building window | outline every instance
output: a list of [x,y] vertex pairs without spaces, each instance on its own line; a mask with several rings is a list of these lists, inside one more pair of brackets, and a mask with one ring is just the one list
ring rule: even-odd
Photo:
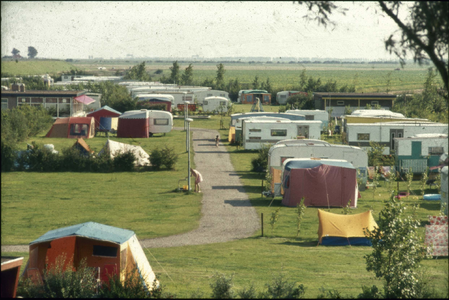
[[93,256],[100,256],[113,257],[117,257],[117,248],[113,247],[106,246],[94,245],[93,248]]
[[249,132],[261,132],[261,129],[249,129]]
[[8,109],[8,99],[1,99],[1,110]]
[[371,101],[371,105],[377,105],[380,103],[377,101]]
[[444,148],[442,147],[429,147],[428,150],[428,154],[431,155],[442,155],[444,152]]
[[253,95],[247,95],[246,99],[247,101],[248,102],[252,102],[253,100]]
[[368,140],[369,142],[370,138],[370,134],[368,133],[358,133],[357,136],[357,140]]
[[271,136],[286,136],[287,134],[287,130],[285,129],[272,129],[271,132]]
[[262,96],[264,97],[264,102],[269,102],[269,96],[267,95]]
[[154,119],[154,125],[169,125],[169,119]]
[[337,105],[342,106],[346,105],[345,104],[345,102],[343,101],[337,101]]
[[261,137],[249,137],[249,140],[261,140]]

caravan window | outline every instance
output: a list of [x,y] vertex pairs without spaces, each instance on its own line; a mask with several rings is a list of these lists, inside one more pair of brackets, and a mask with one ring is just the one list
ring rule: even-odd
[[305,115],[305,120],[314,120],[314,115]]
[[443,147],[429,147],[428,150],[428,154],[431,155],[441,155],[445,152],[444,151]]
[[208,101],[204,100],[203,103],[203,105],[208,105]]
[[261,132],[261,129],[249,129],[249,132]]
[[93,245],[93,256],[102,256],[113,257],[117,257],[117,248],[115,247],[103,246],[97,245]]
[[220,101],[220,106],[226,106],[226,101]]
[[368,133],[358,133],[357,136],[357,140],[370,140],[370,134]]
[[271,132],[271,136],[287,136],[287,130],[285,129],[272,129]]
[[249,140],[261,140],[261,137],[249,137]]
[[169,119],[154,119],[154,125],[169,125]]

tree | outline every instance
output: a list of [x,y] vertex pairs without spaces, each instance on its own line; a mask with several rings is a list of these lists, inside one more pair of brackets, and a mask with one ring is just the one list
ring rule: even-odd
[[32,59],[36,57],[38,52],[33,46],[29,46],[28,49],[28,57]]
[[14,56],[19,54],[20,52],[18,49],[14,48],[13,49],[11,53],[14,55],[12,56]]
[[[386,50],[397,55],[400,60],[402,65],[405,64],[405,57],[407,53],[412,53],[415,62],[421,64],[429,60],[435,65],[443,81],[446,92],[446,101],[448,101],[448,62],[447,58],[448,54],[449,36],[447,29],[449,28],[449,4],[445,1],[416,1],[412,2],[390,1],[378,1],[379,8],[398,25],[401,36],[398,41],[392,33],[385,42]],[[337,4],[339,2],[325,1],[298,1],[300,5],[305,3],[311,13],[305,18],[316,20],[322,25],[333,24],[329,17],[336,10],[345,13]],[[398,13],[406,6],[410,6],[410,15],[401,20]]]
[[300,75],[299,89],[300,91],[304,91],[307,85],[307,80],[308,82],[307,78],[306,71],[304,68]]
[[420,223],[416,218],[414,214],[410,215],[405,214],[406,208],[404,204],[401,200],[395,198],[394,192],[392,192],[390,199],[379,214],[378,226],[372,231],[366,231],[367,238],[371,241],[373,249],[371,254],[365,255],[367,271],[374,271],[376,278],[384,278],[384,288],[385,298],[389,299],[396,298],[426,298],[425,294],[426,290],[417,270],[420,266],[420,261],[425,258],[426,248],[419,236],[418,231]]
[[256,75],[252,84],[253,89],[259,89],[260,87],[259,79],[257,75]]
[[180,79],[180,70],[179,72],[180,67],[177,61],[175,61],[174,63],[173,61],[173,66],[169,68],[171,70],[170,81],[171,82],[175,83],[179,83]]
[[132,67],[131,69],[127,71],[124,77],[126,79],[132,79],[142,81],[150,81],[151,79],[150,75],[146,72],[145,68],[145,61],[141,63]]
[[182,75],[182,84],[187,85],[192,85],[193,81],[193,68],[192,64],[188,64],[190,65],[187,67]]
[[261,87],[261,89],[266,90],[268,93],[272,93],[272,88],[271,83],[268,77],[266,81],[267,82],[262,82]]
[[224,79],[224,75],[226,71],[224,68],[224,65],[221,63],[217,65],[216,83],[216,89],[223,90],[225,85]]

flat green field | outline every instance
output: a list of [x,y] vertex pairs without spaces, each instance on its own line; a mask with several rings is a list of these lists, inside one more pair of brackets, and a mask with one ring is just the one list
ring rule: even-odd
[[15,61],[1,61],[1,69],[2,77],[4,73],[5,74],[10,74],[7,76],[19,76],[34,75],[53,74],[65,72],[69,72],[73,69],[77,69],[73,65],[67,62],[58,60],[21,60],[16,63]]
[[[382,287],[382,282],[374,278],[374,274],[367,271],[364,256],[372,251],[370,247],[331,247],[317,246],[317,235],[318,225],[317,208],[307,208],[301,227],[301,234],[296,238],[296,209],[282,206],[280,197],[273,199],[260,196],[263,174],[250,172],[252,158],[257,157],[257,152],[242,151],[233,146],[225,145],[231,156],[231,160],[249,197],[259,216],[264,214],[264,236],[258,231],[250,238],[226,243],[168,248],[144,249],[149,261],[166,290],[181,298],[188,298],[198,292],[207,298],[211,296],[211,277],[217,272],[232,276],[237,290],[252,284],[261,292],[275,275],[284,274],[287,279],[303,284],[307,288],[305,298],[316,298],[320,293],[320,288],[336,289],[345,297],[355,297],[362,292],[361,285]],[[159,236],[165,236],[188,231],[198,226],[201,206],[199,196],[174,192],[178,185],[178,180],[185,177],[184,167],[188,164],[185,152],[185,132],[173,131],[165,137],[156,137],[148,139],[119,140],[141,145],[148,153],[154,147],[167,143],[177,148],[180,155],[176,171],[124,173],[28,173],[24,172],[2,173],[2,244],[26,244],[49,230],[88,221],[93,221],[134,230],[140,239]],[[372,190],[363,191],[357,208],[351,210],[352,215],[371,209],[376,220],[390,191],[397,185],[382,181],[374,194]],[[428,272],[427,278],[440,296],[447,297],[448,258],[426,259],[422,264]],[[412,187],[412,195],[404,201],[409,205],[420,204],[417,215],[421,223],[419,230],[422,239],[429,215],[439,215],[439,202],[422,200],[419,181],[414,181]],[[208,120],[194,120],[192,127],[215,129],[219,130],[220,116],[215,116]],[[46,139],[41,136],[33,139],[41,143],[53,143],[58,150],[73,144],[75,140],[57,139]],[[97,152],[107,140],[103,136],[86,140]],[[280,207],[279,218],[273,230],[269,223],[270,215]],[[247,111],[250,105],[236,105],[236,111]],[[227,139],[227,128],[219,131],[223,142]],[[330,208],[331,212],[342,213],[342,208]],[[175,126],[182,127],[182,120],[175,120]],[[27,253],[9,253],[13,255],[23,255],[27,261]],[[224,125],[228,127],[229,117],[224,117]],[[437,193],[435,189],[427,189],[425,193]],[[401,182],[400,189],[406,189],[406,184]],[[27,147],[24,142],[20,148]]]

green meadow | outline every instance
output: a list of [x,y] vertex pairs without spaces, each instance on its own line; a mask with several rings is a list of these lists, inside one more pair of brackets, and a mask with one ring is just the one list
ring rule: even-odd
[[53,74],[65,72],[69,72],[73,69],[76,69],[76,67],[69,63],[64,61],[58,60],[20,60],[19,62],[2,60],[1,64],[1,68],[2,78],[4,75],[2,74],[8,74],[8,76],[21,76],[34,75]]
[[[257,156],[257,152],[241,150],[227,143],[229,117],[214,116],[209,119],[193,119],[192,128],[218,129],[223,143],[230,154],[232,163],[258,215],[263,215],[263,237],[262,227],[249,238],[226,243],[168,248],[157,248],[145,249],[145,253],[164,288],[180,298],[189,298],[194,294],[209,298],[211,294],[211,277],[218,272],[232,277],[236,290],[253,284],[260,292],[276,275],[283,274],[287,279],[303,284],[306,288],[305,298],[317,298],[321,288],[338,290],[344,297],[355,297],[362,292],[361,285],[370,286],[375,284],[380,288],[383,283],[367,271],[364,256],[371,252],[372,248],[359,246],[330,247],[318,246],[318,223],[317,208],[310,207],[306,209],[299,236],[296,236],[296,208],[282,206],[280,197],[268,198],[261,195],[264,174],[251,172],[251,160]],[[22,172],[2,173],[2,244],[27,244],[49,230],[88,221],[94,221],[110,225],[134,230],[139,239],[172,235],[197,228],[200,217],[201,199],[199,195],[176,192],[178,181],[186,176],[187,158],[185,151],[185,131],[173,131],[169,134],[146,139],[116,139],[122,142],[141,145],[148,153],[155,147],[167,144],[175,148],[180,157],[174,171],[158,171],[111,173],[32,173]],[[351,215],[372,209],[375,220],[396,183],[381,181],[376,191],[369,189],[362,192],[356,209],[350,209]],[[429,283],[440,297],[447,297],[448,258],[425,259],[423,263]],[[404,199],[408,206],[420,205],[415,214],[421,223],[419,231],[423,239],[429,215],[439,215],[439,202],[422,200],[420,181],[413,181],[411,197]],[[30,140],[43,144],[54,144],[56,150],[73,145],[74,140],[45,138],[43,134]],[[96,137],[86,141],[95,151],[99,151],[106,141],[106,137]],[[272,213],[280,207],[278,220],[272,228],[269,221]],[[235,105],[235,112],[248,111],[251,105]],[[175,126],[183,127],[183,119],[175,119]],[[1,253],[22,256],[27,260],[28,253]],[[343,208],[330,208],[333,213],[343,213]],[[426,188],[424,193],[438,193],[436,189]],[[406,190],[406,182],[400,182],[400,190]],[[220,129],[221,117],[225,128]],[[276,112],[278,107],[268,107]],[[26,149],[26,143],[22,143],[21,148]]]

